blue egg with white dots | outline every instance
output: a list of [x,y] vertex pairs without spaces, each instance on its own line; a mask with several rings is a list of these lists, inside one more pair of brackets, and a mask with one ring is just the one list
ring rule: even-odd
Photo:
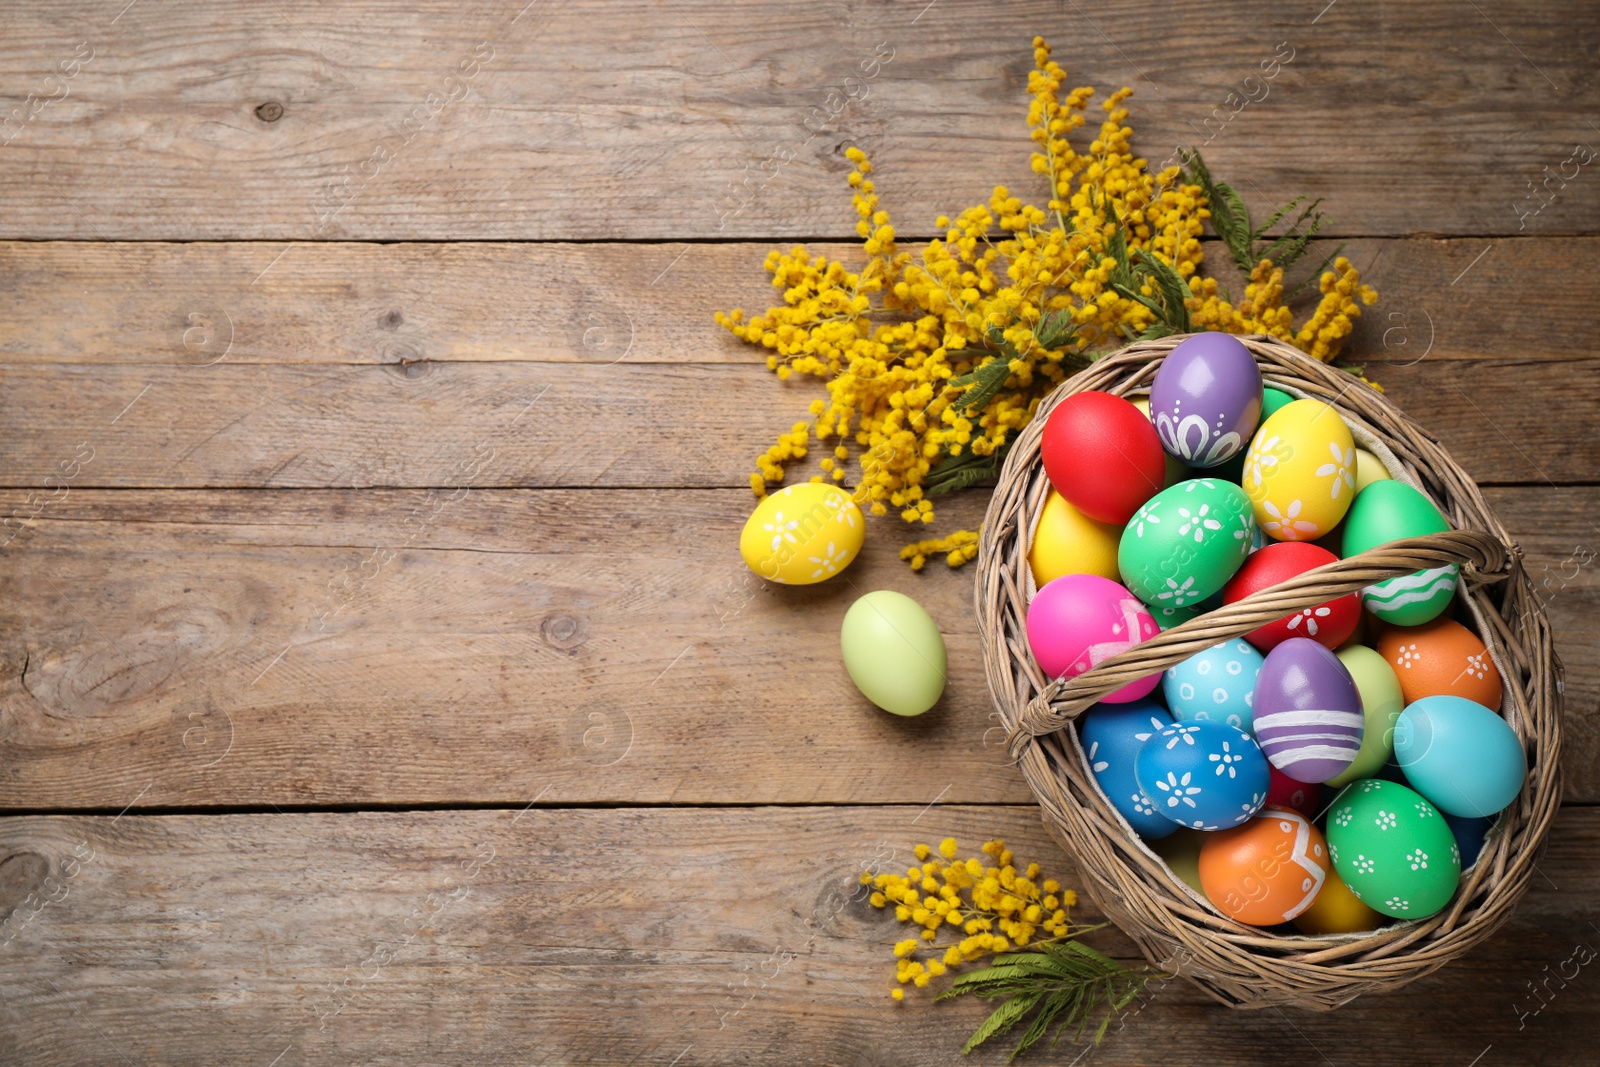
[[1172,724],[1171,716],[1154,700],[1147,697],[1120,704],[1099,703],[1088,709],[1081,718],[1081,742],[1095,780],[1109,801],[1140,837],[1150,840],[1164,837],[1176,832],[1177,823],[1158,813],[1153,802],[1139,790],[1135,774],[1135,757],[1147,739]]
[[1258,675],[1264,662],[1263,654],[1243,639],[1231,639],[1206,650],[1167,669],[1163,677],[1163,691],[1174,718],[1179,721],[1206,720],[1222,722],[1249,733],[1252,729],[1254,692]]
[[1135,759],[1135,780],[1145,796],[1151,799],[1157,812],[1178,824],[1201,830],[1214,831],[1243,824],[1256,814],[1265,802],[1270,783],[1270,764],[1252,736],[1223,722],[1199,720],[1178,722],[1151,735],[1142,745]]

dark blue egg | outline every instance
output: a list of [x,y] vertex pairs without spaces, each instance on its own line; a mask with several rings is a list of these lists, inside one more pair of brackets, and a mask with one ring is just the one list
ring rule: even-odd
[[1463,871],[1475,863],[1484,845],[1489,831],[1496,820],[1492,817],[1465,817],[1453,815],[1447,812],[1440,812],[1453,833],[1460,852],[1460,864]]
[[1143,743],[1155,733],[1172,724],[1172,716],[1153,699],[1141,698],[1121,704],[1098,703],[1083,714],[1081,729],[1081,741],[1095,780],[1112,805],[1141,837],[1151,840],[1167,836],[1177,830],[1177,824],[1158,813],[1153,802],[1139,790],[1135,772],[1135,759]]

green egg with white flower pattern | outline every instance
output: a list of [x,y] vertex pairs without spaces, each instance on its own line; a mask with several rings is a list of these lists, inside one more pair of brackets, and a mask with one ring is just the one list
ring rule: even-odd
[[1326,831],[1330,857],[1339,876],[1362,902],[1384,915],[1404,919],[1422,919],[1437,913],[1451,900],[1460,878],[1460,851],[1450,827],[1433,804],[1405,785],[1380,779],[1364,779],[1349,784],[1329,807]]
[[1119,542],[1118,565],[1125,586],[1154,611],[1190,610],[1222,588],[1248,555],[1256,528],[1252,505],[1241,486],[1217,479],[1196,478],[1169,487],[1145,502],[1126,525]]

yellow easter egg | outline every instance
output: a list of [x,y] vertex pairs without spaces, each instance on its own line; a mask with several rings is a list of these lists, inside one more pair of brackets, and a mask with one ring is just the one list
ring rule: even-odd
[[1391,480],[1391,476],[1383,463],[1376,455],[1365,449],[1358,447],[1355,452],[1355,492],[1359,493],[1375,481]]
[[1299,399],[1283,406],[1261,425],[1246,453],[1242,485],[1253,505],[1257,522],[1266,535],[1280,541],[1314,541],[1330,532],[1344,516],[1355,495],[1356,450],[1349,429],[1333,407],[1314,399]]
[[1028,558],[1036,585],[1041,587],[1054,578],[1069,574],[1092,574],[1116,581],[1120,581],[1117,558],[1122,527],[1091,520],[1052,489],[1049,493],[1031,543]]
[[1385,922],[1385,917],[1372,909],[1355,896],[1334,870],[1330,869],[1321,888],[1309,908],[1292,919],[1293,924],[1304,933],[1316,936],[1369,931],[1377,928]]
[[740,538],[740,554],[753,572],[778,584],[804,585],[820,582],[844,570],[858,555],[864,539],[864,519],[859,509],[844,491],[833,485],[807,482],[786,487],[761,499],[747,521]]

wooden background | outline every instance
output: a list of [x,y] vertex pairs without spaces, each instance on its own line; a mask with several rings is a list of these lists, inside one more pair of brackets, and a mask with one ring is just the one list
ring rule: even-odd
[[[1566,805],[1524,906],[1495,939],[1434,977],[1332,1014],[1228,1013],[1174,981],[1095,1051],[1066,1047],[1033,1063],[1592,1064],[1600,974],[1562,964],[1600,941],[1597,559],[1600,194],[1600,25],[1587,2],[1310,3],[632,2],[75,3],[38,0],[0,15],[0,494],[0,904],[0,1064],[952,1064],[984,1005],[889,1001],[895,926],[853,894],[859,868],[904,863],[915,841],[1000,835],[1074,882],[1000,748],[978,659],[968,572],[911,574],[895,557],[907,528],[879,519],[847,579],[809,590],[767,587],[746,573],[735,550],[753,457],[818,394],[814,384],[779,382],[710,320],[715,308],[764,306],[766,249],[798,239],[846,256],[853,229],[843,148],[863,145],[906,245],[999,181],[1031,191],[1024,118],[1031,35],[1047,34],[1075,84],[1133,85],[1136,144],[1155,161],[1190,141],[1261,210],[1303,191],[1318,195],[1380,299],[1350,349],[1484,484],[1545,588],[1567,670]],[[855,595],[881,586],[915,595],[947,633],[951,685],[933,714],[902,722],[867,707],[840,669],[836,628]],[[1290,51],[1268,94],[1222,122],[1212,116],[1264,59]],[[944,531],[978,521],[981,491],[941,508]]]

